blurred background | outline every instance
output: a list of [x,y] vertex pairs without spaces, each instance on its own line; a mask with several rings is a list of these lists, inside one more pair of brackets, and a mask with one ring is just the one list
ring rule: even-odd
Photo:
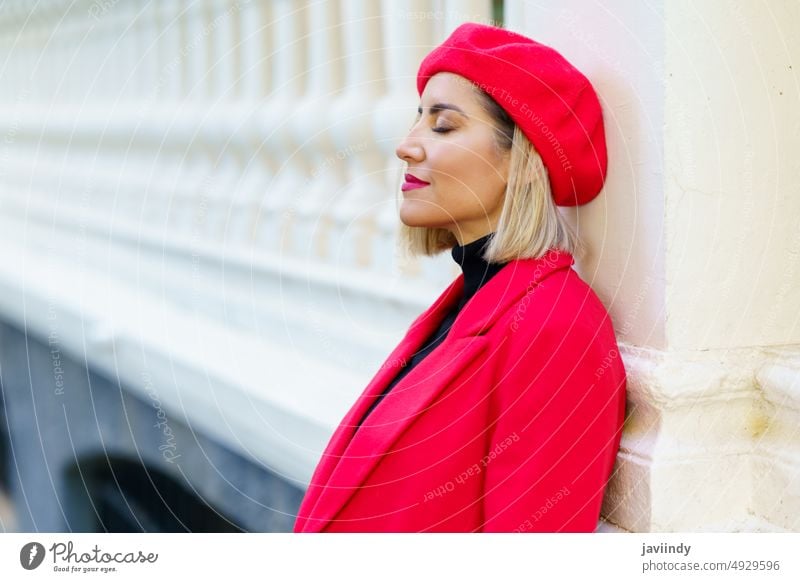
[[562,210],[590,250],[575,266],[612,314],[629,377],[629,415],[615,472],[607,492],[599,531],[800,531],[800,163],[800,61],[800,4],[795,1],[537,0],[297,0],[0,0],[0,531],[290,531],[306,484],[332,431],[410,324],[460,272],[448,253],[427,259],[408,259],[396,249],[397,197],[403,168],[393,152],[417,113],[416,70],[423,57],[463,21],[482,22],[516,30],[557,49],[593,81],[603,106],[609,145],[609,177],[602,195],[585,207]]

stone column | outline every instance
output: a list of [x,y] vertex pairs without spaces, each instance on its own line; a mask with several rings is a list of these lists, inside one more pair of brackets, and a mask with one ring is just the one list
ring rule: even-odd
[[629,378],[629,412],[617,465],[603,509],[609,524],[628,531],[780,531],[800,528],[800,329],[797,325],[800,297],[800,199],[790,194],[800,177],[797,104],[800,6],[795,2],[780,0],[765,7],[742,2],[657,2],[646,5],[620,0],[591,8],[575,0],[544,8],[526,4],[524,33],[559,50],[592,80],[602,100],[608,137],[610,166],[605,192],[589,205],[566,212],[590,249],[577,268],[609,308],[618,333]]

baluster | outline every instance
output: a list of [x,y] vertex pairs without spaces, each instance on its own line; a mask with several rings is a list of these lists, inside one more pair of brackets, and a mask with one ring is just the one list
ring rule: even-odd
[[144,99],[148,96],[147,87],[145,53],[148,47],[146,12],[143,8],[144,4],[148,0],[131,0],[131,6],[133,7],[132,22],[130,30],[133,53],[133,66],[130,72],[130,93],[135,99],[135,107],[140,110]]
[[183,70],[182,64],[183,32],[182,21],[186,18],[181,3],[175,0],[170,1],[159,4],[159,27],[162,33],[159,49],[157,76],[159,84],[162,88],[160,94],[163,100],[174,106],[183,94],[182,74]]
[[335,247],[331,238],[332,219],[327,212],[323,212],[331,199],[339,195],[338,190],[344,182],[344,171],[336,152],[330,128],[334,120],[330,115],[330,107],[341,85],[341,28],[338,24],[338,0],[330,0],[309,10],[309,85],[306,93],[289,120],[293,132],[300,147],[294,155],[306,159],[312,170],[298,193],[297,217],[294,229],[289,235],[292,242],[292,252],[305,256],[309,245],[313,246],[312,252],[320,257],[325,257],[331,248]]
[[215,171],[208,190],[208,208],[205,228],[208,235],[215,239],[226,235],[225,229],[233,192],[242,172],[239,158],[233,153],[230,140],[241,124],[240,111],[234,104],[240,68],[238,43],[239,5],[228,0],[213,0],[211,7],[212,44],[211,65],[211,89],[212,101],[208,116],[208,122],[204,124],[205,133],[204,137],[214,158]]
[[[32,10],[26,26],[30,31],[31,43],[30,49],[34,57],[34,67],[30,72],[32,79],[32,86],[38,99],[45,101],[49,104],[53,103],[56,88],[66,74],[64,69],[51,74],[46,52],[49,38],[54,27],[50,27],[50,18],[49,9],[43,10]],[[69,22],[68,16],[64,21]]]
[[138,6],[136,2],[126,2],[117,5],[120,12],[124,15],[121,19],[124,33],[122,66],[120,72],[120,85],[122,94],[122,100],[131,105],[136,104],[139,93],[137,67],[139,58],[138,33],[136,22],[136,18],[138,11]]
[[186,0],[188,6],[186,10],[186,45],[183,50],[186,54],[185,59],[186,65],[185,72],[187,77],[186,94],[191,101],[201,101],[208,97],[209,79],[208,74],[210,66],[209,59],[209,45],[210,23],[208,23],[207,0]]
[[32,101],[44,103],[49,103],[52,93],[48,92],[46,87],[42,87],[42,83],[41,66],[42,68],[40,38],[35,19],[25,25],[19,47],[22,54],[28,55],[29,65],[23,73],[25,77],[25,86]]
[[220,98],[229,100],[235,95],[240,69],[236,40],[238,36],[238,9],[239,3],[228,0],[212,0],[211,8],[211,25],[213,31],[210,35],[212,52],[211,65],[211,72],[212,93],[216,99]]
[[150,110],[154,104],[163,97],[163,94],[158,75],[160,35],[160,17],[158,5],[150,0],[143,0],[144,4],[142,17],[143,21],[143,43],[144,47],[142,72],[145,92]]
[[264,99],[269,90],[268,60],[270,51],[270,37],[275,32],[272,28],[272,3],[265,0],[250,0],[243,3],[239,9],[240,55],[241,78],[239,82],[241,89],[238,93],[247,101],[254,102]]
[[240,126],[232,142],[234,153],[240,160],[241,173],[232,193],[230,226],[226,238],[250,244],[253,239],[259,202],[268,188],[270,175],[268,167],[259,151],[264,137],[258,130],[258,125],[252,122],[259,110],[267,106],[266,97],[269,91],[270,41],[273,34],[271,3],[250,1],[243,4],[239,12],[241,68],[242,74],[239,95]]
[[[173,197],[175,211],[170,220],[184,233],[197,231],[199,224],[205,224],[205,215],[202,209],[207,203],[208,189],[213,171],[213,161],[203,140],[204,133],[198,123],[207,115],[210,96],[210,85],[209,74],[211,53],[209,35],[213,34],[207,0],[188,0],[185,15],[186,46],[182,49],[186,82],[185,97],[176,116],[175,137],[181,144],[182,153],[181,176]],[[198,215],[204,220],[199,222]]]
[[273,44],[272,75],[274,79],[273,90],[262,111],[257,116],[259,129],[263,140],[262,154],[265,163],[271,167],[273,179],[266,184],[263,200],[257,215],[256,234],[258,247],[276,251],[285,245],[286,234],[292,229],[295,214],[292,203],[303,191],[307,165],[303,157],[294,152],[299,146],[287,120],[295,111],[298,100],[302,93],[307,73],[306,65],[307,25],[305,14],[308,9],[308,2],[294,2],[290,0],[275,0],[273,5],[275,10]]
[[524,2],[518,1],[510,0],[504,3],[504,9],[503,26],[504,28],[525,34],[526,30],[526,7]]
[[158,96],[154,113],[151,118],[165,134],[158,136],[151,146],[158,150],[156,163],[158,167],[149,185],[149,193],[146,205],[146,219],[149,224],[166,228],[176,208],[170,205],[176,202],[174,197],[176,184],[179,178],[181,169],[181,159],[178,144],[181,136],[174,125],[183,95],[183,57],[181,52],[184,47],[183,40],[183,4],[174,0],[158,4],[152,8],[160,36],[154,54],[155,63],[153,68],[155,89],[154,94]]
[[[399,222],[396,202],[400,194],[399,188],[402,181],[402,169],[404,165],[395,155],[397,144],[407,133],[414,119],[419,99],[416,90],[416,75],[420,62],[435,45],[435,20],[422,16],[436,10],[428,0],[384,0],[382,7],[383,14],[382,27],[385,44],[383,53],[387,75],[387,94],[377,103],[373,116],[373,124],[386,169],[386,203],[381,205],[377,218],[378,234],[377,248],[383,257],[392,257],[391,270],[395,278],[419,273],[423,265],[418,265],[416,260],[406,261],[396,251],[396,235]],[[433,273],[433,283],[448,283],[448,277],[442,268],[443,262],[436,259],[424,262]]]
[[383,178],[384,160],[376,144],[372,116],[376,102],[383,93],[384,77],[380,52],[380,4],[367,0],[344,0],[342,7],[343,36],[345,44],[345,60],[346,88],[342,96],[335,101],[331,108],[331,125],[336,147],[336,164],[340,164],[347,170],[347,182],[340,200],[330,210],[334,221],[334,239],[345,252],[341,260],[346,264],[364,267],[372,263],[371,255],[375,250],[376,216],[381,200],[385,199],[385,186]]
[[444,28],[439,32],[442,39],[446,38],[456,28],[461,24],[468,21],[475,22],[488,23],[491,19],[491,0],[444,0]]
[[107,91],[108,105],[118,111],[127,104],[130,88],[126,84],[132,63],[133,50],[130,48],[132,31],[127,29],[131,19],[131,11],[127,5],[117,5],[110,13],[103,15],[106,23],[106,42],[109,50],[113,52],[113,57],[110,61],[107,77]]

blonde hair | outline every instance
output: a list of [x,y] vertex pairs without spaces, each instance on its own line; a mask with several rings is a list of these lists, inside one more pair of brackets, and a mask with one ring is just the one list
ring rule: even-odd
[[[484,258],[490,262],[501,263],[520,258],[540,258],[551,248],[557,248],[568,252],[577,258],[585,252],[581,242],[561,214],[552,198],[548,172],[539,154],[524,134],[505,112],[490,96],[476,88],[483,106],[495,122],[495,142],[499,150],[510,150],[509,171],[501,215],[494,235],[484,253]],[[399,244],[406,254],[432,256],[452,248],[459,243],[449,230],[439,227],[411,227],[401,223],[399,231]]]

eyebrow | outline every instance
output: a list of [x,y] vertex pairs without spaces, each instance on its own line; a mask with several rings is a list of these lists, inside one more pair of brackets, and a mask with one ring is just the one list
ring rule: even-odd
[[[434,115],[440,111],[445,110],[450,110],[455,111],[465,117],[469,117],[462,109],[455,105],[446,103],[436,103],[429,107],[429,115]],[[417,110],[418,114],[422,114],[422,108],[420,105]]]

